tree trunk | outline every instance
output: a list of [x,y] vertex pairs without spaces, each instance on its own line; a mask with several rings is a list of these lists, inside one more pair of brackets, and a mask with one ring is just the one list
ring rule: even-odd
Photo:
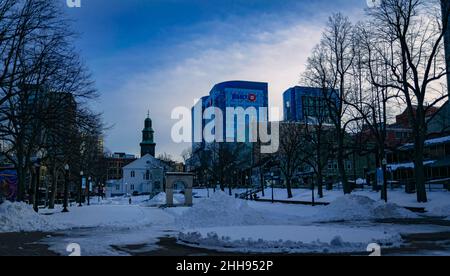
[[323,181],[322,170],[319,165],[317,177],[317,182],[318,194],[319,198],[323,198],[324,194],[323,196]]
[[382,164],[383,183],[383,184],[381,196],[381,200],[384,200],[386,202],[388,201],[387,190],[387,166],[384,164]]
[[25,171],[20,165],[18,169],[17,168],[18,182],[18,190],[17,201],[22,202],[25,200],[25,196],[26,192],[25,191],[26,187],[25,180]]
[[29,204],[33,206],[36,198],[36,190],[35,188],[36,184],[36,180],[35,173],[31,171],[31,181],[29,199]]
[[418,133],[415,140],[415,151],[414,155],[415,173],[416,184],[417,196],[417,201],[420,203],[424,203],[428,202],[425,184],[424,161],[424,153],[423,155],[424,147],[425,135],[422,133]]
[[319,198],[323,198],[323,183],[322,168],[321,149],[321,133],[319,132],[317,140],[316,157],[317,155],[317,182],[318,194]]
[[341,133],[339,133],[338,138],[338,166],[340,177],[340,182],[341,180],[343,186],[344,194],[350,194],[352,190],[348,182],[345,167],[344,149],[344,145],[343,138]]
[[292,184],[291,186],[292,181],[292,177],[286,177],[286,183],[287,191],[288,199],[292,198],[293,197],[292,190]]
[[[375,151],[375,156],[376,172],[379,170],[377,169],[381,167],[380,153],[379,146],[377,143]],[[378,192],[378,186],[376,174],[375,172],[375,178],[373,182],[372,183],[372,190]]]
[[260,168],[260,184],[262,191],[262,197],[265,197],[265,191],[264,174],[262,168]]
[[224,193],[225,191],[224,178],[222,173],[221,175],[220,178],[220,188]]
[[327,183],[326,187],[327,191],[332,191],[333,189],[333,179],[332,181],[331,177],[328,177]]

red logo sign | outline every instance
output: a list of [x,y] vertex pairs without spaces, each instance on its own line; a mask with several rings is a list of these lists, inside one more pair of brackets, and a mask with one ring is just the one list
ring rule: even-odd
[[250,102],[256,102],[257,98],[256,94],[249,94],[248,99]]

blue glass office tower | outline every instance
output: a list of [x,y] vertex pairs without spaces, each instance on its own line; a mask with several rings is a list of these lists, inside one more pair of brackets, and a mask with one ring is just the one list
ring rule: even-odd
[[[202,112],[211,106],[220,109],[223,114],[223,127],[224,135],[223,140],[226,141],[232,134],[236,139],[237,135],[237,118],[227,118],[227,107],[237,108],[240,107],[244,109],[251,107],[255,108],[257,112],[257,122],[261,122],[268,121],[268,111],[262,119],[258,111],[260,107],[268,108],[268,83],[243,81],[230,81],[217,84],[213,87],[208,96],[202,98]],[[225,123],[230,120],[235,120],[234,128],[230,130],[230,126]],[[249,117],[246,117],[246,122],[244,123],[248,126],[251,122]],[[204,128],[206,123],[209,123],[205,120],[202,120],[202,129]],[[246,140],[249,141],[249,133],[246,133]],[[195,130],[195,123],[193,119],[193,134]]]
[[[194,149],[202,145],[203,145],[203,133],[196,133],[194,126],[196,126],[200,121],[203,127],[208,122],[204,119],[203,118],[203,114],[210,102],[210,97],[208,96],[204,96],[206,97],[202,97],[192,108],[191,110],[191,114],[192,120],[191,118],[192,134],[192,141],[193,149]],[[196,109],[196,105],[202,105],[199,107],[201,114],[195,114]],[[200,118],[196,118],[196,116],[200,116]],[[200,138],[201,142],[197,140]],[[201,128],[201,131],[203,131],[203,128]],[[196,137],[197,135],[201,137]]]
[[303,122],[316,118],[320,118],[324,123],[332,123],[331,114],[328,101],[332,101],[336,107],[339,105],[339,96],[337,92],[333,90],[329,90],[328,94],[324,94],[323,90],[320,88],[296,86],[285,91],[283,95],[284,115],[284,121]]

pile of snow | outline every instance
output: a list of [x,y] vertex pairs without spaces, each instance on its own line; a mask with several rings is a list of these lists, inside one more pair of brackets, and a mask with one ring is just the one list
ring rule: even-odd
[[[142,203],[141,206],[146,207],[150,207],[162,205],[166,204],[166,193],[164,192],[162,192],[158,194],[151,199],[147,201]],[[175,199],[174,202],[175,204]]]
[[[144,202],[142,202],[141,206],[146,207],[152,207],[164,205],[166,204],[166,193],[164,192],[162,192],[158,194],[151,199]],[[178,204],[182,204],[184,201],[184,195],[180,194],[174,194],[173,199],[173,204],[177,205]]]
[[182,227],[188,228],[192,227],[230,226],[241,225],[255,225],[267,223],[261,213],[249,207],[246,201],[233,198],[222,192],[215,192],[210,198],[199,200],[193,207],[186,211],[180,216],[176,218],[176,222]]
[[402,241],[400,234],[388,234],[384,232],[350,228],[340,229],[335,229],[326,227],[308,226],[246,226],[242,227],[233,227],[211,228],[199,229],[191,231],[185,231],[179,234],[178,242],[198,247],[226,251],[235,251],[261,253],[265,252],[276,253],[335,253],[366,252],[367,244],[374,243],[380,244],[384,248],[400,244]]
[[345,195],[347,196],[340,197],[327,206],[320,209],[314,219],[318,221],[326,222],[329,221],[342,221],[363,220],[392,219],[417,218],[418,216],[412,212],[395,204],[376,201],[365,196],[353,195]]
[[431,215],[441,217],[447,217],[447,219],[450,219],[450,205],[445,205],[441,206],[437,206],[432,209],[430,213]]
[[30,205],[23,203],[13,202],[6,201],[0,205],[0,232],[28,232],[39,231],[46,232],[53,231],[64,228],[64,227],[55,221],[49,216],[40,215],[36,213]]

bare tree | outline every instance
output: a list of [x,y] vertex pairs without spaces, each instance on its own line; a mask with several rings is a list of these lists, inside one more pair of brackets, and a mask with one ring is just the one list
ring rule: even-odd
[[[90,77],[71,45],[73,34],[70,30],[69,23],[63,16],[56,3],[42,0],[17,0],[0,2],[0,15],[4,19],[0,23],[0,90],[0,137],[7,145],[4,154],[16,166],[19,182],[18,200],[23,200],[25,195],[25,181],[27,174],[31,171],[32,157],[42,157],[54,151],[47,148],[50,144],[49,140],[57,141],[56,137],[61,129],[56,122],[55,116],[61,113],[61,102],[64,97],[54,97],[57,93],[70,94],[81,106],[86,100],[96,96]],[[76,121],[72,120],[71,124],[76,125]]]
[[[353,120],[346,120],[349,107],[346,103],[352,95],[353,91],[349,85],[352,67],[355,59],[353,34],[354,28],[352,24],[348,18],[339,13],[330,16],[327,26],[320,44],[314,50],[311,57],[308,59],[307,68],[305,75],[309,82],[319,87],[323,88],[325,98],[331,115],[330,118],[335,128],[337,145],[337,160],[340,178],[343,185],[345,194],[351,193],[352,188],[348,181],[346,172],[345,161],[346,152],[345,145],[346,130]],[[336,93],[329,93],[334,90]]]
[[288,198],[293,198],[292,189],[292,182],[295,175],[298,172],[302,165],[303,145],[304,140],[302,139],[303,129],[302,131],[303,126],[301,123],[293,122],[285,122],[280,125],[280,145],[279,150],[276,154],[276,159],[279,163],[280,169],[285,179],[286,183],[287,194]]
[[414,158],[417,195],[418,202],[428,202],[425,186],[424,153],[424,147],[427,134],[427,118],[430,110],[448,97],[447,93],[443,94],[432,85],[447,75],[445,63],[443,39],[448,28],[448,20],[450,12],[448,1],[443,2],[443,15],[440,10],[442,4],[437,0],[385,0],[378,6],[368,11],[377,35],[378,43],[383,43],[389,46],[387,55],[384,56],[384,60],[387,64],[389,70],[387,84],[372,78],[372,84],[379,88],[400,90],[403,99],[407,106],[409,119],[413,129],[415,146]]
[[333,132],[334,132],[333,128],[327,122],[324,110],[325,106],[317,106],[318,116],[308,118],[302,134],[303,144],[303,148],[302,161],[312,169],[316,177],[319,198],[323,198],[324,171],[329,161],[334,154]]
[[387,201],[387,179],[386,146],[388,119],[388,106],[390,102],[398,96],[398,92],[386,86],[380,87],[372,84],[373,82],[387,84],[388,65],[384,57],[387,55],[388,49],[387,45],[377,40],[376,36],[374,35],[370,24],[366,24],[360,23],[355,30],[355,50],[357,57],[353,71],[355,76],[354,83],[354,89],[358,92],[352,101],[347,102],[356,112],[362,123],[359,135],[356,137],[362,142],[374,142],[375,146],[375,158],[377,167],[382,169],[384,182],[381,198]]

